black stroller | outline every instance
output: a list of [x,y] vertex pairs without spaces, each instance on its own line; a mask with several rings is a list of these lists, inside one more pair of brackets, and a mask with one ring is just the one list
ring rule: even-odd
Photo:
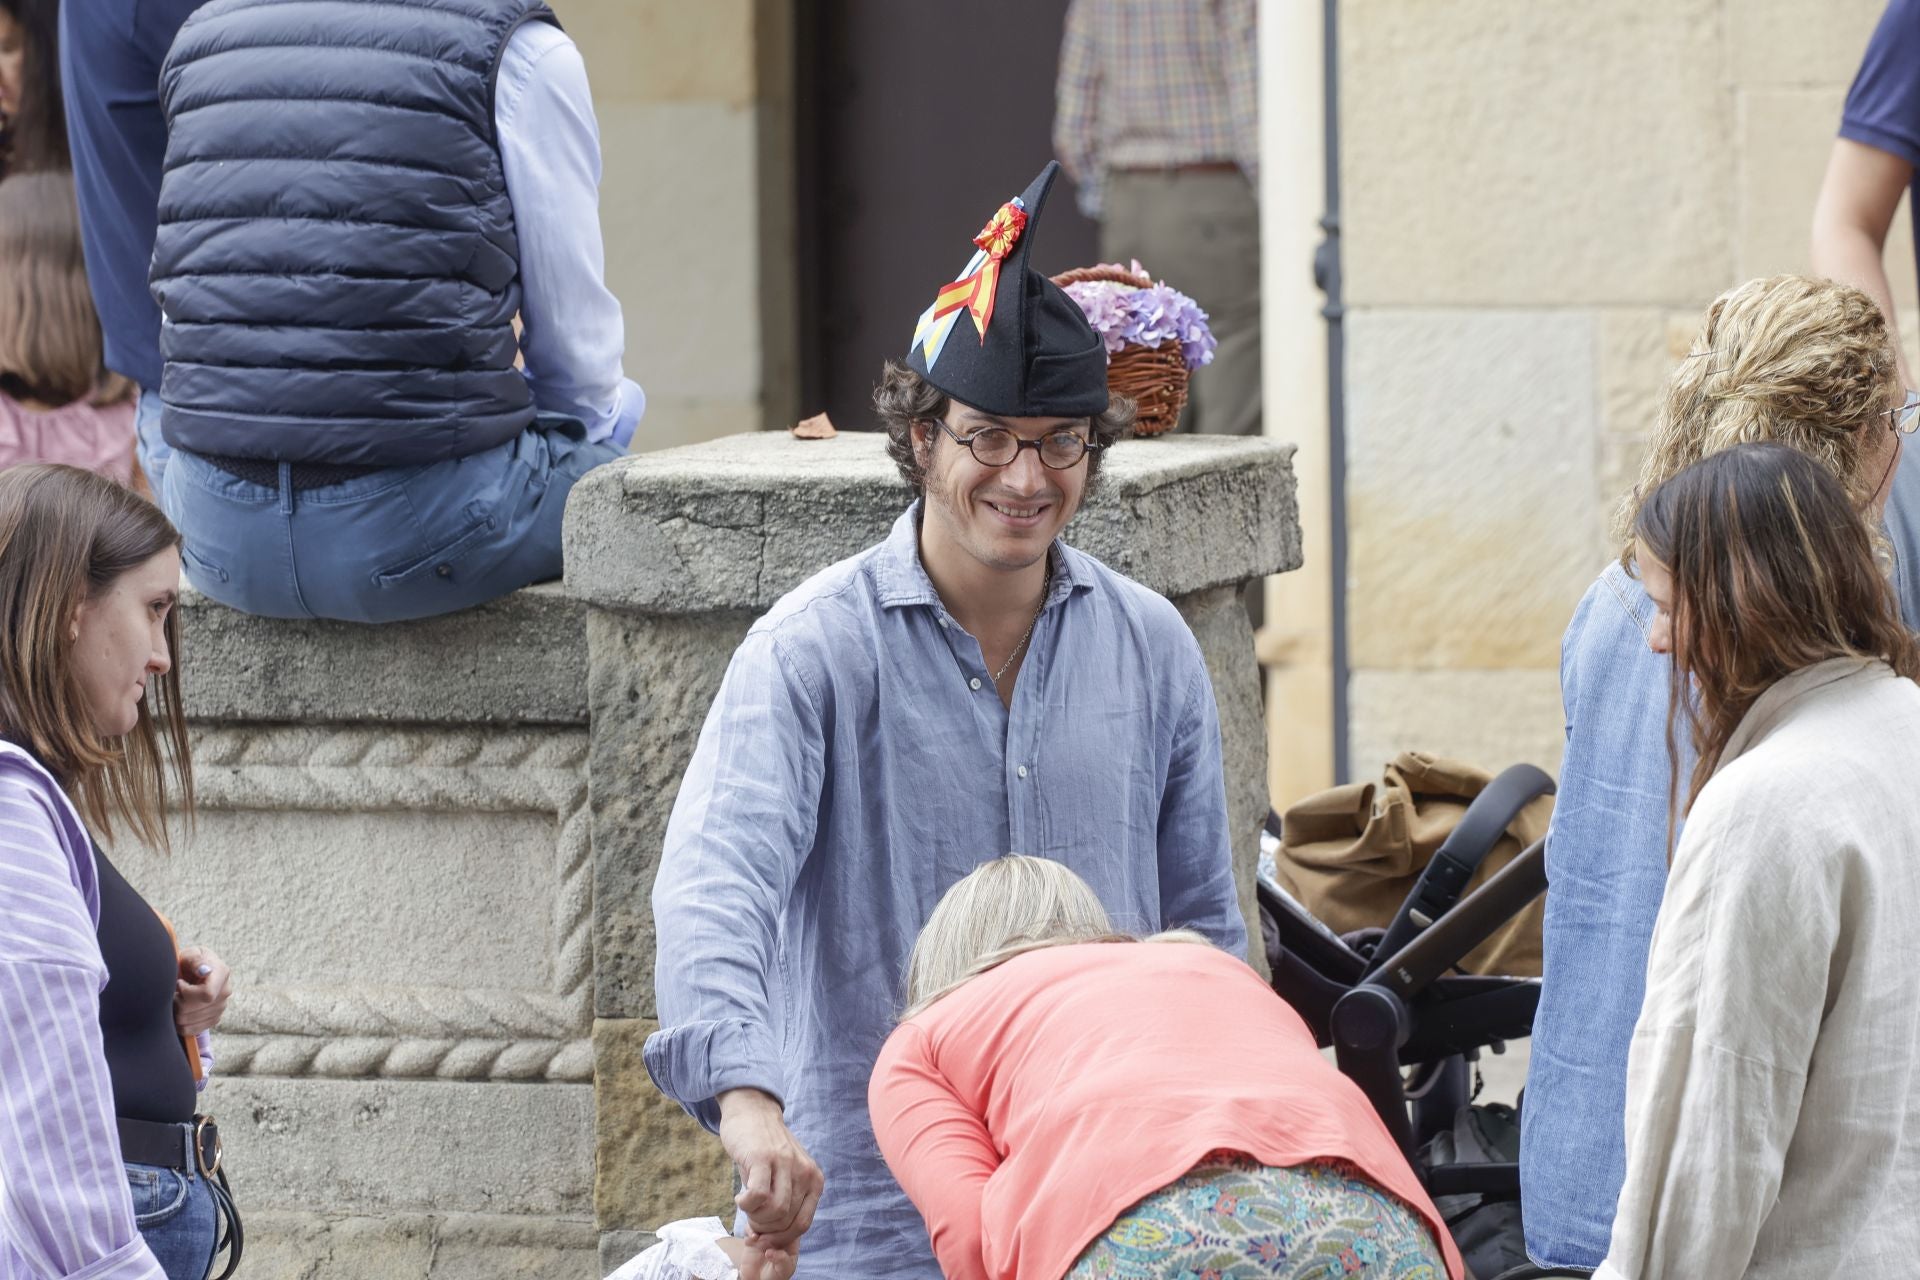
[[[1538,1268],[1526,1260],[1520,1231],[1517,1116],[1506,1107],[1472,1107],[1472,1074],[1480,1053],[1529,1036],[1539,997],[1539,979],[1453,973],[1459,962],[1546,889],[1543,841],[1535,843],[1466,897],[1461,895],[1483,860],[1525,805],[1555,788],[1551,777],[1533,766],[1519,765],[1504,771],[1475,799],[1435,855],[1379,941],[1364,950],[1347,944],[1264,875],[1258,887],[1263,937],[1276,991],[1298,1011],[1324,1047],[1332,1047],[1340,1069],[1364,1091],[1432,1195],[1477,1280],[1511,1280],[1587,1273]],[[1269,834],[1278,838],[1279,816],[1269,815]]]

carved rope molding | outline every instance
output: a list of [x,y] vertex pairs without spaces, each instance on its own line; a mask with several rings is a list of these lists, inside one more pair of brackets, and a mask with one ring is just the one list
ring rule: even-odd
[[550,812],[558,818],[551,936],[559,940],[549,992],[432,987],[246,989],[236,994],[216,1041],[220,1073],[238,1075],[579,1081],[591,1079],[592,901],[590,823],[584,772],[588,737],[577,730],[418,730],[199,726],[194,734],[197,791],[202,808],[344,812],[465,809],[493,812]]

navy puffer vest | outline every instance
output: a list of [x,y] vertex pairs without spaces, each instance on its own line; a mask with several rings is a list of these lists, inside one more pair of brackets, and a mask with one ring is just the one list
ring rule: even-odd
[[534,420],[529,387],[513,364],[519,347],[510,323],[520,307],[517,238],[494,128],[494,78],[508,38],[524,21],[554,19],[539,0],[211,0],[184,25],[162,69],[161,96],[169,127],[151,284],[163,312],[163,433],[171,445],[204,454],[350,465],[397,466],[464,456],[512,439]]

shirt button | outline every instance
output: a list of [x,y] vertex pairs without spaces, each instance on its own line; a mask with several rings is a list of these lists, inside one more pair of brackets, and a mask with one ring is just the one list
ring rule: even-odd
[[947,619],[941,618],[938,622],[942,629],[948,629],[949,623]]
[[982,681],[978,678],[972,678],[969,682],[970,689],[977,691],[982,687]]
[[1028,776],[1028,770],[1026,766],[1022,765],[1017,768],[1017,774],[1019,778],[1024,779]]

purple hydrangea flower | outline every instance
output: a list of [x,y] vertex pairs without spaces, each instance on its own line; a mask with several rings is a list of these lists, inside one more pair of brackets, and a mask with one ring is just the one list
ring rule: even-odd
[[1109,357],[1130,342],[1153,348],[1170,339],[1179,340],[1188,369],[1195,369],[1211,362],[1217,343],[1209,328],[1207,314],[1191,298],[1159,281],[1144,289],[1103,280],[1069,284],[1065,290],[1081,308],[1096,333],[1100,335]]

